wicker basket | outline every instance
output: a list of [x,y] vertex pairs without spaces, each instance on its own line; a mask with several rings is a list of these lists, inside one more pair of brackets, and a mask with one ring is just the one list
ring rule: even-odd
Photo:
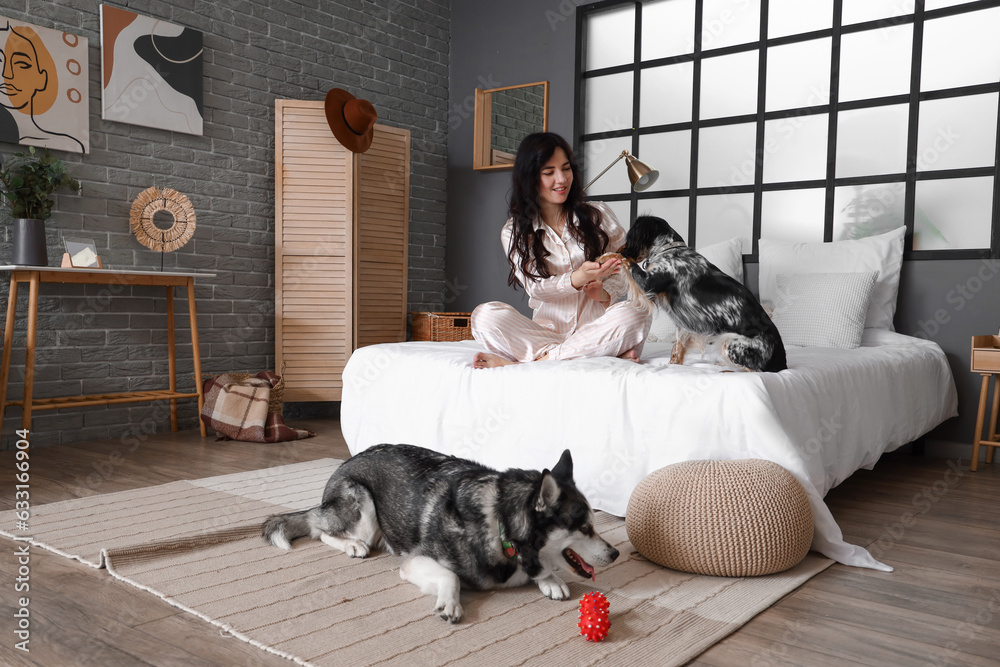
[[465,312],[412,312],[412,341],[460,341],[473,339],[471,331],[471,313]]
[[[268,413],[283,414],[284,392],[284,377],[280,376],[277,384],[271,387],[269,394],[269,398]],[[241,383],[246,382],[257,377],[257,373],[244,373],[239,372],[227,374],[236,382]]]
[[[284,378],[285,364],[283,361],[277,383],[271,387],[269,394],[269,404],[268,409],[269,413],[282,414],[283,410],[285,382]],[[247,372],[231,372],[227,373],[234,382],[239,383],[245,382],[257,376],[257,373]],[[201,376],[203,385],[210,378],[220,374],[212,374],[203,372]]]

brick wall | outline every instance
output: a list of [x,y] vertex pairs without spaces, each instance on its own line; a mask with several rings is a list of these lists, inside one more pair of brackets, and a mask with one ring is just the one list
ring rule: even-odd
[[520,88],[516,88],[492,93],[491,147],[515,155],[522,139],[529,134],[542,130],[544,123],[544,86],[539,85]]
[[[172,187],[189,196],[197,212],[197,230],[188,245],[162,258],[166,269],[212,271],[217,277],[198,281],[196,290],[203,371],[264,370],[274,367],[274,99],[321,99],[331,87],[340,87],[375,104],[381,123],[411,130],[411,152],[409,309],[440,310],[445,289],[445,197],[451,0],[173,0],[169,3],[135,0],[119,6],[204,32],[204,136],[194,136],[101,120],[99,3],[76,0],[0,0],[0,15],[89,38],[91,152],[86,155],[57,153],[83,185],[82,196],[60,194],[47,228],[50,265],[58,265],[63,234],[93,239],[106,266],[159,269],[161,256],[140,246],[128,231],[128,212],[136,195],[149,186]],[[34,396],[38,397],[167,388],[165,301],[162,288],[125,288],[125,292],[94,286],[46,286],[40,303]],[[132,436],[170,429],[167,402],[40,412],[34,415],[31,443],[37,445]],[[176,292],[179,389],[194,391],[186,297]],[[8,397],[19,398],[22,392],[26,303],[22,302],[13,343],[13,362]],[[20,409],[9,409],[3,425],[3,447],[11,447],[14,429],[20,426]],[[180,405],[181,428],[198,427],[193,400]],[[0,264],[10,259],[9,224],[2,224]],[[6,303],[8,274],[1,275],[0,300]],[[0,145],[4,155],[22,148]]]

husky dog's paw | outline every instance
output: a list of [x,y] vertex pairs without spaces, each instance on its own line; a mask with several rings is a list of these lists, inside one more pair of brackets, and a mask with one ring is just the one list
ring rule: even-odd
[[464,611],[457,597],[446,600],[439,597],[433,612],[438,615],[443,619],[451,623],[458,623],[462,618]]
[[352,540],[347,543],[347,547],[343,552],[352,558],[368,558],[368,545],[363,542],[359,542],[358,540]]
[[567,584],[553,574],[543,579],[536,580],[541,592],[547,597],[554,600],[564,600],[570,598],[570,594]]
[[324,543],[334,548],[341,550],[349,556],[353,558],[364,558],[368,556],[370,547],[360,540],[335,537],[326,533],[321,533],[320,538]]
[[401,566],[399,572],[402,579],[418,586],[423,593],[436,596],[435,614],[452,623],[458,623],[463,615],[463,609],[460,603],[461,584],[458,576],[452,571],[440,563],[427,556],[418,555],[409,557]]
[[344,551],[347,555],[353,558],[366,558],[369,554],[369,549],[367,545],[357,540],[351,540],[346,543]]

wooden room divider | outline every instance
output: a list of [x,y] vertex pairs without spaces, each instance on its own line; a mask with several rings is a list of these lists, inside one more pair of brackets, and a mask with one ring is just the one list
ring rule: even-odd
[[354,154],[338,142],[327,124],[322,101],[276,100],[275,187],[275,295],[276,367],[284,367],[286,401],[340,401],[342,386],[341,373],[352,351],[367,344],[405,341],[407,302],[410,131],[376,124],[372,146],[364,154]]

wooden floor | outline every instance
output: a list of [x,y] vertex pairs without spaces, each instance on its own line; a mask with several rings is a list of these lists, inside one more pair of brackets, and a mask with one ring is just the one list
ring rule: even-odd
[[[1000,665],[1000,521],[997,509],[1000,496],[1000,464],[981,466],[979,473],[968,472],[968,463],[898,453],[886,456],[873,471],[860,471],[828,495],[827,501],[849,541],[866,544],[877,539],[872,551],[897,569],[890,573],[833,565],[692,662],[698,666],[831,665]],[[33,547],[30,553],[30,593],[15,592],[18,566],[14,542],[0,537],[0,664],[52,667],[78,665],[288,665],[292,663],[220,634],[218,629],[142,591],[111,579],[106,573]],[[284,444],[220,443],[191,431],[123,442],[117,440],[34,449],[30,461],[30,489],[32,505],[188,479],[251,470],[326,457],[347,458],[348,452],[336,420],[294,421],[319,433],[316,438]],[[30,598],[30,654],[15,650],[14,617],[20,596]],[[14,508],[14,452],[0,452],[0,510]]]

